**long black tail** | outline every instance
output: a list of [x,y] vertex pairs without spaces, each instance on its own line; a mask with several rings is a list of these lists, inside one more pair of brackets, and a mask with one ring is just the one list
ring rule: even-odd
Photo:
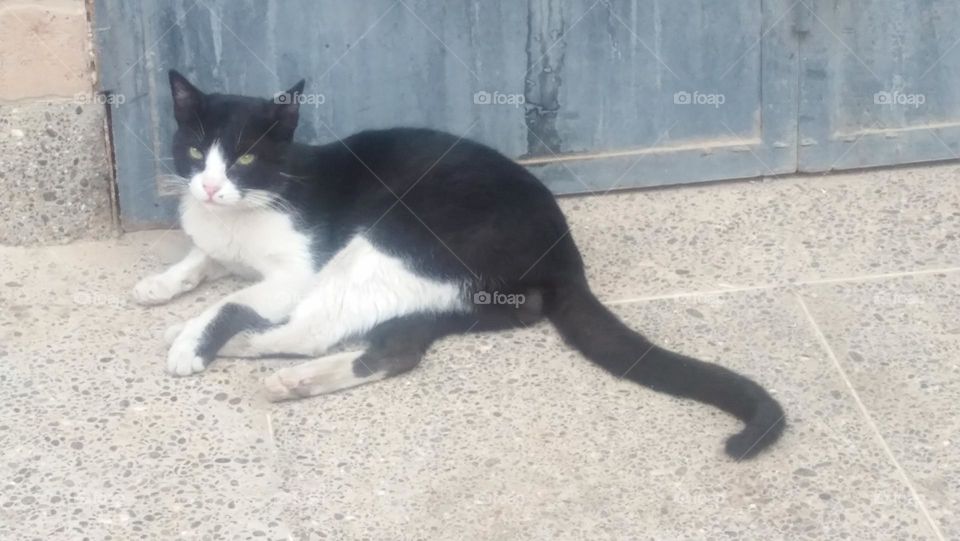
[[737,460],[753,457],[780,437],[786,424],[783,409],[761,386],[749,379],[723,367],[698,360],[660,348],[626,326],[599,301],[584,283],[545,293],[545,313],[565,339],[592,361],[616,376],[624,377],[658,391],[711,404],[737,417],[746,424],[742,431],[729,437],[726,443],[726,453]]

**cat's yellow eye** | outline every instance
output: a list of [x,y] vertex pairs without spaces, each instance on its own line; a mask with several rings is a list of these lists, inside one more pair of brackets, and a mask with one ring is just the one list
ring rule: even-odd
[[203,159],[203,155],[200,151],[200,150],[195,147],[190,147],[189,150],[189,155],[192,159],[197,160],[199,160]]
[[255,158],[253,154],[244,154],[237,159],[237,163],[240,165],[248,165],[253,162]]

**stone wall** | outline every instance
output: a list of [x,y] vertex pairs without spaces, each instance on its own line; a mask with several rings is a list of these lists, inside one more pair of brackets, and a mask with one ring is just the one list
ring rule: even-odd
[[0,244],[16,245],[62,243],[81,238],[101,238],[116,233],[112,176],[105,128],[106,107],[93,93],[95,74],[87,11],[84,0],[0,0],[0,162]]

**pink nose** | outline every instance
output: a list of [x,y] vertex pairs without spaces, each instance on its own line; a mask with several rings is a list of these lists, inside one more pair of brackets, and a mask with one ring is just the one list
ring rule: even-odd
[[220,186],[206,184],[201,185],[208,196],[211,200],[215,194],[220,190]]

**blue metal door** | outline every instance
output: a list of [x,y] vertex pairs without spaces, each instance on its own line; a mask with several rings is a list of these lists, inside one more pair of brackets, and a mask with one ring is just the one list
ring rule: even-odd
[[102,90],[115,94],[112,124],[122,221],[127,230],[171,223],[176,203],[161,193],[157,180],[170,171],[168,144],[173,125],[165,73],[170,67],[183,71],[203,89],[268,96],[305,76],[314,99],[302,107],[301,141],[326,142],[362,129],[399,125],[430,126],[482,141],[527,164],[559,194],[691,182],[789,172],[796,169],[797,42],[784,18],[790,7],[786,0],[687,0],[679,1],[533,0],[518,2],[399,0],[291,0],[267,3],[258,0],[95,0],[95,22]]
[[176,67],[205,90],[270,96],[303,77],[308,82],[297,138],[303,142],[325,143],[363,129],[400,125],[429,126],[486,142],[529,167],[558,194],[575,193],[952,158],[960,145],[960,93],[949,92],[960,84],[960,6],[953,0],[860,0],[529,0],[522,2],[399,0],[291,0],[265,2],[261,0],[95,0],[95,26],[102,91],[114,93],[111,115],[122,223],[128,230],[172,223],[176,203],[159,188],[158,179],[170,171],[169,140],[174,126],[165,71]]

